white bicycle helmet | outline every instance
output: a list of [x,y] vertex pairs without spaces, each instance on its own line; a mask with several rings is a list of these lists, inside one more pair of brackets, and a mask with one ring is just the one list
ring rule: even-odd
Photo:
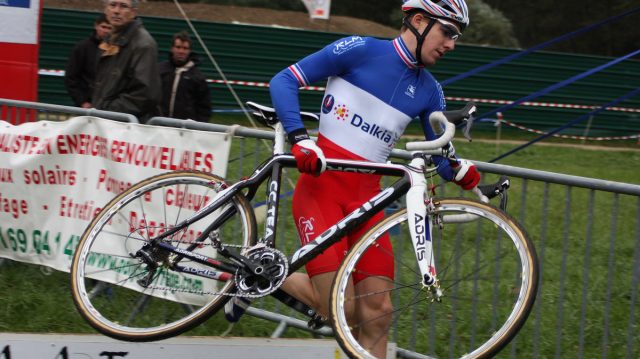
[[468,26],[469,22],[468,8],[464,0],[405,0],[402,6],[402,11],[407,12],[414,10],[422,10],[437,18],[449,19],[455,21],[461,26],[461,30],[463,30]]

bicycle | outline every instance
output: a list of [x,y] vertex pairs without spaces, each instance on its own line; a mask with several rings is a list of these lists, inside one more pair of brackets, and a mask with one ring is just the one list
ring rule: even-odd
[[[185,171],[168,172],[143,180],[113,198],[91,222],[80,239],[71,267],[73,300],[81,315],[98,331],[113,338],[130,341],[154,341],[178,335],[201,324],[217,312],[234,296],[256,298],[271,295],[307,316],[311,329],[329,325],[342,349],[351,357],[373,357],[356,339],[356,328],[367,323],[352,323],[346,314],[345,304],[358,299],[349,296],[349,280],[358,269],[358,262],[370,251],[380,251],[376,242],[386,237],[391,238],[394,253],[382,253],[393,257],[395,272],[390,293],[393,303],[389,341],[398,344],[397,355],[409,357],[454,357],[482,358],[493,356],[508,344],[525,322],[534,302],[538,280],[538,263],[534,247],[521,226],[503,210],[506,206],[508,179],[474,189],[480,200],[461,198],[432,198],[426,184],[435,172],[428,153],[452,157],[449,143],[457,125],[467,122],[466,135],[471,127],[475,105],[469,104],[463,110],[433,113],[430,119],[433,127],[440,126],[445,130],[436,141],[408,142],[406,147],[412,154],[412,160],[406,164],[327,159],[327,170],[372,173],[398,178],[393,183],[336,224],[288,257],[275,246],[282,175],[283,168],[295,168],[295,158],[285,151],[285,133],[272,108],[248,102],[254,116],[275,130],[273,155],[258,167],[251,176],[231,185],[209,173]],[[302,268],[305,263],[372,216],[404,196],[407,206],[386,217],[371,229],[351,248],[338,271],[331,292],[331,315],[327,319],[280,289],[287,276]],[[258,239],[255,213],[250,203],[263,183],[267,186],[266,216],[263,236]],[[494,196],[502,196],[501,209],[485,203]],[[318,119],[314,114],[302,113],[304,117]]]

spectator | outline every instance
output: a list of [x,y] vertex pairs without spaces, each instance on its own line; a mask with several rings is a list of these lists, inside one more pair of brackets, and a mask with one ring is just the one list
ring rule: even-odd
[[65,86],[75,105],[84,108],[89,108],[93,107],[92,102],[93,82],[95,78],[99,46],[102,41],[111,33],[112,27],[107,20],[106,15],[102,14],[96,18],[94,25],[94,29],[91,35],[87,38],[77,43],[71,53],[65,72]]
[[105,0],[105,14],[109,22],[113,27],[113,32],[100,46],[100,55],[97,68],[93,101],[96,109],[126,113],[136,116],[143,123],[151,117],[160,114],[161,84],[157,66],[157,45],[155,41],[143,26],[142,21],[137,18],[139,0]]
[[185,31],[174,34],[168,60],[160,63],[159,68],[162,85],[162,101],[161,105],[164,116],[182,119],[191,119],[201,122],[208,122],[211,112],[211,106],[210,91],[204,74],[198,68],[199,59],[191,50],[192,40]]

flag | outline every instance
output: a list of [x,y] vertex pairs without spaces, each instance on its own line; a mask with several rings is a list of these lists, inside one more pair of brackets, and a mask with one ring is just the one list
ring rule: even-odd
[[0,80],[0,98],[6,98],[18,100],[33,101],[37,100],[39,37],[39,24],[42,5],[40,0],[0,0]]
[[310,15],[311,19],[329,19],[330,11],[331,0],[302,0]]

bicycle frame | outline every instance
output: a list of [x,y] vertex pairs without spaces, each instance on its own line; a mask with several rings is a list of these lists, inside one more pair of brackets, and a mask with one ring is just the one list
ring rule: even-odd
[[[375,163],[363,161],[327,159],[327,171],[353,172],[367,174],[400,177],[396,182],[386,188],[319,235],[315,239],[298,249],[289,259],[289,275],[299,269],[316,256],[389,205],[406,194],[409,214],[409,227],[416,256],[425,286],[431,286],[437,282],[431,242],[431,233],[427,213],[426,201],[425,156],[417,151],[409,165],[388,163]],[[274,155],[256,169],[251,177],[222,189],[211,202],[189,218],[151,240],[147,246],[157,245],[170,252],[178,254],[173,266],[174,270],[217,280],[228,280],[237,268],[218,260],[189,252],[205,239],[231,214],[232,208],[222,211],[222,215],[207,227],[191,246],[186,249],[177,248],[161,240],[172,235],[221,208],[236,195],[247,189],[247,194],[242,194],[249,200],[253,199],[260,185],[269,179],[266,205],[267,209],[264,232],[264,236],[258,242],[274,248],[275,243],[282,172],[284,168],[296,168],[296,161],[292,155],[283,153],[284,135],[282,125],[278,123],[276,127],[276,139],[274,147]],[[217,250],[224,256],[230,258],[252,270],[254,266],[244,256],[222,247]],[[196,269],[176,264],[185,257],[199,263],[222,271]]]

